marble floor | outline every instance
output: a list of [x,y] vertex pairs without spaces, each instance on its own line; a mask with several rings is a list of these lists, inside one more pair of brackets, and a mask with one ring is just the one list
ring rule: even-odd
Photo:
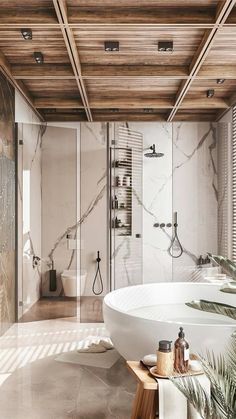
[[129,419],[135,390],[135,381],[127,371],[124,360],[120,357],[116,363],[109,369],[72,364],[55,361],[59,354],[72,351],[79,347],[79,342],[89,336],[109,336],[103,323],[94,323],[83,324],[79,323],[77,318],[66,318],[62,319],[49,320],[26,323],[19,323],[12,326],[0,340],[0,419]]
[[102,308],[103,298],[99,297],[82,297],[77,300],[76,298],[56,297],[51,298],[45,297],[39,300],[21,317],[20,322],[28,322],[61,318],[69,317],[73,317],[75,316],[80,317],[80,321],[83,323],[91,323],[103,322]]

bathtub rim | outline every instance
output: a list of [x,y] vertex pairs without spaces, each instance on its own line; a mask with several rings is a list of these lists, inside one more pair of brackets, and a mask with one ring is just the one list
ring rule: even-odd
[[165,321],[159,319],[153,320],[155,319],[150,319],[133,314],[123,310],[112,304],[109,300],[111,296],[122,292],[128,289],[135,288],[139,288],[154,285],[158,286],[160,284],[178,285],[191,286],[196,286],[199,284],[209,287],[213,287],[219,289],[220,285],[216,284],[201,282],[195,283],[187,282],[160,282],[158,283],[151,283],[134,285],[126,287],[121,288],[110,292],[105,296],[103,301],[104,321],[105,319],[105,312],[106,308],[114,311],[119,313],[119,314],[127,316],[134,319],[144,320],[147,322],[163,323],[181,325],[185,324],[189,326],[208,327],[228,327],[236,330],[236,320],[235,323],[235,327],[233,323],[225,323],[221,324],[215,323],[203,323],[205,324],[193,322],[186,323],[182,321],[165,320]]

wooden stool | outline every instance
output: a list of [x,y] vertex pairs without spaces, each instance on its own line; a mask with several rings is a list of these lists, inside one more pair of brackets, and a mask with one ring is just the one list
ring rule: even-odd
[[127,361],[127,366],[136,379],[137,381],[137,388],[133,406],[132,410],[131,419],[155,419],[156,415],[158,397],[157,396],[158,384],[155,379],[151,377],[148,370],[142,366],[139,362],[135,361]]

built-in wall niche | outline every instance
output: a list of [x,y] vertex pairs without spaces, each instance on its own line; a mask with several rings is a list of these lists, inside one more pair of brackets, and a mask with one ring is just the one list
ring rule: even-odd
[[128,147],[124,148],[113,148],[111,151],[111,192],[110,196],[111,200],[110,202],[111,210],[111,227],[114,231],[116,235],[123,236],[128,236],[132,235],[132,149]]

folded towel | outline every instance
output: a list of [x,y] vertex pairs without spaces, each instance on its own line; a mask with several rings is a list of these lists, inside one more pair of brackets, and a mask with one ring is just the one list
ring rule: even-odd
[[170,380],[166,379],[157,379],[158,384],[159,404],[159,419],[187,419],[187,401],[185,397],[174,385]]
[[[159,419],[174,419],[178,418],[185,419],[201,419],[201,417],[198,413],[185,397],[170,380],[166,379],[160,379],[156,378],[158,383],[159,403]],[[194,377],[194,379],[198,379],[201,385],[208,394],[210,394],[210,383],[207,377],[203,374]]]

